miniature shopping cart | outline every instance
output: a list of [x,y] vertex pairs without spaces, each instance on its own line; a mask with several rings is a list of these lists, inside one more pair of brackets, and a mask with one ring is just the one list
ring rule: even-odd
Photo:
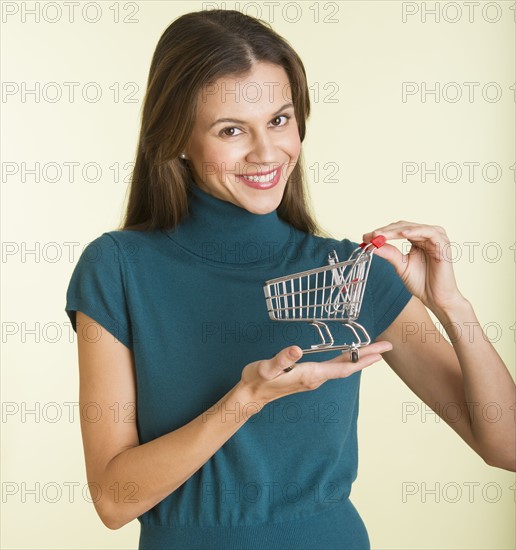
[[[382,246],[386,241],[385,237],[380,235],[367,244],[363,243],[352,252],[348,260],[339,262],[335,249],[328,254],[328,266],[300,272],[266,281],[263,286],[270,319],[280,321],[307,321],[317,329],[321,342],[302,351],[308,353],[331,350],[349,350],[352,362],[358,362],[358,348],[370,344],[371,340],[365,328],[356,321],[359,316],[363,297],[374,250]],[[354,340],[350,343],[336,344],[327,323],[329,321],[338,321],[351,331]]]

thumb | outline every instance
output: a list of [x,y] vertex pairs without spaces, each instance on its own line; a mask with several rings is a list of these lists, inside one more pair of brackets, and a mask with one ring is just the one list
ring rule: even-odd
[[288,372],[295,367],[295,362],[299,360],[302,356],[303,352],[299,346],[290,346],[290,347],[282,349],[272,360],[274,367],[278,374],[283,371],[284,372]]
[[384,245],[374,251],[374,255],[381,257],[389,262],[394,267],[397,274],[400,275],[405,271],[406,267],[406,261],[405,257],[395,246],[385,243]]

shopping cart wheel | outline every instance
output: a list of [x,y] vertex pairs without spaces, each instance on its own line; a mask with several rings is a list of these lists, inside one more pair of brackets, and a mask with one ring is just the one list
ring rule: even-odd
[[353,347],[350,351],[351,359],[353,363],[354,363],[358,362],[359,358],[359,356],[358,349],[354,348]]

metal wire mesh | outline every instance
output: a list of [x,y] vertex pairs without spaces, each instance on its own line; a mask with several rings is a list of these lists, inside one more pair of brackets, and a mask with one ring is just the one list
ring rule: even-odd
[[264,287],[270,319],[277,320],[298,320],[302,321],[327,320],[355,320],[359,315],[369,267],[370,253],[365,253],[355,259],[336,263],[332,265],[266,281]]

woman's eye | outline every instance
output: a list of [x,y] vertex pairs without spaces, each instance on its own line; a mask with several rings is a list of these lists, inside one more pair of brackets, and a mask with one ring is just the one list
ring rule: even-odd
[[[288,121],[291,117],[288,115],[278,115],[271,121],[274,127],[281,127],[286,125]],[[233,127],[227,127],[222,129],[219,133],[220,136],[225,137],[234,137],[240,134],[236,133],[241,131],[237,128]],[[284,123],[281,119],[285,119]]]
[[286,115],[279,115],[273,119],[273,122],[279,120],[283,118],[286,119],[284,124],[273,124],[276,126],[282,126],[286,124],[290,118],[290,116]]
[[227,137],[231,137],[237,135],[239,134],[237,134],[228,132],[238,130],[238,128],[233,127],[229,127],[227,128],[223,128],[225,129],[221,130],[220,134]]

